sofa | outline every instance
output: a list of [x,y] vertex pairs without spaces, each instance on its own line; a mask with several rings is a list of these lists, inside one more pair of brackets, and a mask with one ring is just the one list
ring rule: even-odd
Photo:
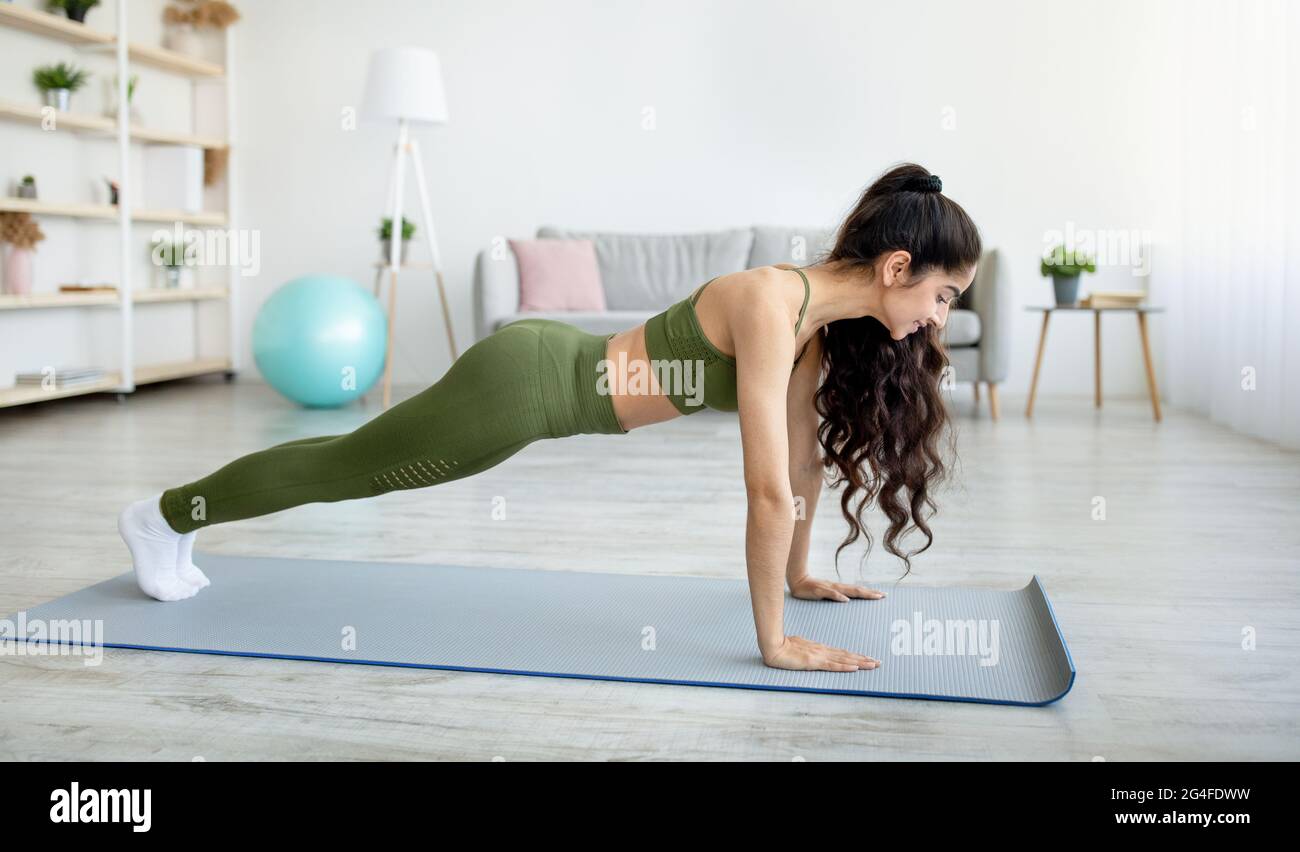
[[[595,334],[608,334],[635,327],[712,278],[733,271],[781,263],[812,264],[833,241],[834,230],[760,225],[737,229],[671,234],[572,230],[546,224],[538,229],[536,239],[587,239],[593,242],[607,306],[607,311],[520,311],[519,273],[514,253],[503,238],[477,254],[474,268],[473,301],[476,340],[513,321],[526,318],[557,319]],[[981,258],[974,283],[950,314],[941,335],[952,365],[955,382],[974,382],[977,402],[980,382],[988,387],[991,416],[998,417],[996,388],[1008,374],[1011,299],[1005,269],[997,249],[988,249]]]

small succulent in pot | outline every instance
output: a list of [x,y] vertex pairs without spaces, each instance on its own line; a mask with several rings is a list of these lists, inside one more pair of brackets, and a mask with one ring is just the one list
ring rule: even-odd
[[[392,218],[384,217],[378,233],[381,243],[381,258],[384,263],[391,263],[391,242],[393,227]],[[399,247],[399,257],[397,261],[399,265],[405,262],[408,253],[407,248],[410,240],[415,230],[415,224],[403,216],[402,223],[402,237]]]
[[28,174],[22,177],[17,189],[17,197],[32,199],[37,199],[37,189],[35,179],[33,175]]
[[61,10],[65,12],[69,20],[84,23],[85,16],[89,10],[99,5],[99,0],[47,0],[47,9],[54,11]]
[[91,75],[89,71],[62,62],[38,67],[33,72],[33,83],[45,96],[46,105],[51,106],[60,111],[68,111],[71,93],[84,86]]

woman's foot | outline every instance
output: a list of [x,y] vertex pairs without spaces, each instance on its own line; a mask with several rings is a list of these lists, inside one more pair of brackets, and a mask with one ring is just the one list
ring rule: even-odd
[[162,516],[159,504],[160,494],[131,503],[119,514],[118,531],[131,552],[137,582],[142,591],[156,599],[164,601],[174,601],[194,596],[202,586],[186,582],[178,573],[179,544],[182,536],[170,527]]
[[181,536],[178,542],[177,558],[176,563],[177,575],[186,582],[200,589],[209,585],[211,582],[206,576],[192,561],[192,550],[197,531],[192,531]]

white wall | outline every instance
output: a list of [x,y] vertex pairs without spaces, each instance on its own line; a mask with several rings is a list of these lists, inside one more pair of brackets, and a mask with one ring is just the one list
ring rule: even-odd
[[[895,160],[914,160],[933,170],[979,223],[987,244],[1004,249],[1021,304],[1049,302],[1051,284],[1037,272],[1045,231],[1067,229],[1151,230],[1156,241],[1154,299],[1159,302],[1159,253],[1177,209],[1177,103],[1165,95],[1177,82],[1174,0],[1077,4],[1000,0],[978,4],[946,0],[902,4],[830,0],[297,0],[240,0],[243,20],[236,25],[239,225],[261,231],[261,274],[243,280],[240,327],[244,379],[257,379],[249,333],[258,307],[279,284],[310,271],[346,275],[371,286],[393,130],[365,126],[344,130],[343,112],[358,105],[369,52],[375,47],[413,43],[438,51],[446,82],[451,124],[419,132],[460,349],[472,343],[470,287],[474,254],[497,236],[532,237],[539,224],[618,230],[685,231],[762,224],[834,225],[873,177]],[[399,291],[396,381],[430,383],[445,371],[450,359],[431,278],[408,272]],[[1038,393],[1092,394],[1092,321],[1080,313],[1056,319]],[[1108,396],[1146,393],[1131,315],[1106,318],[1105,380]],[[1040,319],[1018,307],[1009,392],[1027,389]],[[1122,266],[1084,277],[1085,286],[1129,288],[1141,281]],[[646,108],[654,109],[655,129],[642,128]],[[1164,330],[1153,322],[1157,348]]]
[[[373,47],[414,43],[438,51],[446,83],[451,123],[420,134],[461,351],[472,339],[470,285],[474,253],[496,236],[531,237],[540,223],[619,230],[682,231],[762,223],[835,224],[869,181],[896,159],[916,160],[944,178],[945,190],[975,217],[987,242],[1007,252],[1018,299],[1025,304],[1051,300],[1050,282],[1036,268],[1046,230],[1084,229],[1150,230],[1159,249],[1176,207],[1176,106],[1163,95],[1174,84],[1170,28],[1176,3],[1104,1],[1085,5],[1007,0],[975,4],[954,0],[902,3],[795,0],[392,0],[364,5],[346,0],[245,1],[238,45],[240,66],[241,222],[262,229],[262,276],[247,287],[245,324],[276,285],[310,270],[344,274],[370,284],[377,247],[372,231],[383,209],[390,130],[341,130],[341,112],[357,104],[369,52]],[[409,272],[399,292],[397,380],[428,383],[450,363],[432,282]],[[1049,342],[1039,394],[1092,394],[1092,324],[1088,314],[1058,315]],[[1146,393],[1132,315],[1116,315],[1104,321],[1106,391],[1115,396]],[[1019,308],[1009,392],[1027,390],[1040,318]],[[1105,269],[1083,283],[1119,289],[1142,286],[1127,267]],[[641,129],[644,108],[655,110],[656,129]]]

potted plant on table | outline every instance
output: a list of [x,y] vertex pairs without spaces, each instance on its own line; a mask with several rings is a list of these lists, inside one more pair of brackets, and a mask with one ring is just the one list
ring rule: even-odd
[[[384,264],[393,265],[391,258],[392,218],[385,217],[378,232],[381,243],[381,259]],[[405,263],[407,255],[409,242],[415,230],[415,224],[403,216],[402,225],[402,236],[399,248],[399,257],[395,265],[399,266]]]
[[90,76],[90,72],[71,65],[61,62],[36,68],[33,72],[33,83],[44,95],[46,105],[53,107],[59,111],[66,112],[69,108],[71,93],[83,86]]
[[47,0],[47,9],[53,11],[61,10],[65,12],[69,20],[83,23],[87,12],[99,4],[99,0]]
[[5,292],[12,294],[30,294],[32,285],[32,265],[36,243],[44,239],[44,234],[28,212],[2,211],[0,215],[0,242],[4,247],[4,257],[3,261]]
[[1069,306],[1077,304],[1079,279],[1082,272],[1096,273],[1096,266],[1092,256],[1081,251],[1067,248],[1059,244],[1050,249],[1042,258],[1040,267],[1041,275],[1052,277],[1056,302],[1057,306]]
[[23,177],[17,187],[17,197],[22,198],[33,199],[37,199],[37,189],[35,179],[33,175],[28,174]]

